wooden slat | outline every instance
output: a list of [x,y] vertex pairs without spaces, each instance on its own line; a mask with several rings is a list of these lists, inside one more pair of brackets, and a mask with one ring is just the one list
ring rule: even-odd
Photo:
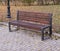
[[35,12],[31,12],[19,11],[19,19],[22,20],[28,21],[41,23],[46,24],[50,24],[50,13],[41,13]]

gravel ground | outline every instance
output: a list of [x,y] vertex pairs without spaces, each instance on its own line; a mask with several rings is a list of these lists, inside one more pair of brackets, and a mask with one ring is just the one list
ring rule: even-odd
[[8,31],[8,27],[6,26],[0,26],[0,51],[60,51],[60,39],[56,40],[52,39],[54,40],[49,39],[42,41],[41,40],[41,35],[40,37],[39,33],[31,31],[25,30],[20,29],[19,31],[10,32]]

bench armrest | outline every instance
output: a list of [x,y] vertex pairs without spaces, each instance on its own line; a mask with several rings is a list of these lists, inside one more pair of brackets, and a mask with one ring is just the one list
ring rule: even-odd
[[50,25],[43,27],[42,29],[50,28]]

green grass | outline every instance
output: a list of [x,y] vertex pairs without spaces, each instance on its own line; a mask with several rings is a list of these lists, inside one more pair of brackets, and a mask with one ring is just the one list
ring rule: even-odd
[[[58,32],[60,32],[60,5],[50,5],[48,6],[11,6],[11,13],[12,19],[16,19],[16,14],[17,10],[32,11],[37,12],[43,12],[52,13],[53,15],[53,29],[54,27],[53,31]],[[2,19],[6,21],[7,20],[6,16],[7,12],[7,6],[0,6],[0,12],[3,12],[3,16],[1,16],[5,19]]]

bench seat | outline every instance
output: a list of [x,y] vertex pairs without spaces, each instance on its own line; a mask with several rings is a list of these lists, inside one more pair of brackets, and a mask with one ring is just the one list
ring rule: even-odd
[[41,29],[50,27],[50,25],[38,24],[28,22],[22,21],[19,20],[19,21],[16,20],[9,23],[12,25],[15,25],[24,27],[32,29],[42,30]]

